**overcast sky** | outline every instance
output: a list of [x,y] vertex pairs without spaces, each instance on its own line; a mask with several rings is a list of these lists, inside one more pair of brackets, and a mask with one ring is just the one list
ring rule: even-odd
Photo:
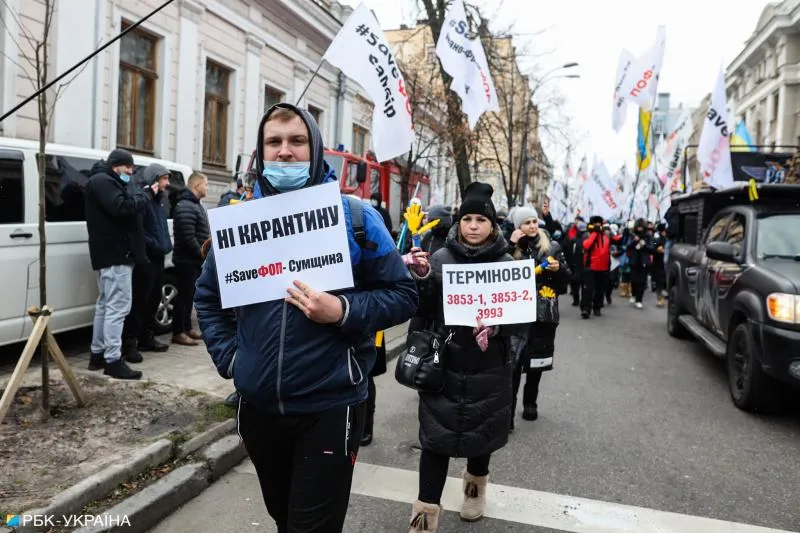
[[[693,107],[712,89],[721,63],[727,66],[743,48],[744,41],[750,37],[767,0],[472,0],[492,16],[495,30],[506,30],[512,23],[519,49],[526,48],[536,56],[522,60],[523,71],[535,70],[540,75],[569,62],[577,62],[581,65],[567,72],[580,74],[580,79],[551,79],[541,87],[543,98],[553,91],[562,93],[567,101],[565,111],[571,119],[575,148],[572,159],[575,168],[584,153],[588,154],[590,163],[595,152],[603,159],[612,173],[625,161],[631,169],[635,164],[637,108],[630,107],[625,128],[617,135],[611,128],[611,105],[617,64],[621,49],[626,48],[639,56],[655,41],[657,25],[665,25],[667,33],[665,60],[658,92],[671,92],[672,108],[682,104]],[[376,14],[383,29],[393,29],[404,23],[412,25],[418,16],[417,0],[363,0]],[[560,176],[564,158],[564,149],[546,145],[549,158],[557,165],[556,174]],[[362,0],[341,0],[356,7]]]

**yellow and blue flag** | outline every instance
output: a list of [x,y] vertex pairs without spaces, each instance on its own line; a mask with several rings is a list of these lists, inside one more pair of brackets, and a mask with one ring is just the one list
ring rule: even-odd
[[651,127],[652,111],[645,111],[640,108],[639,113],[637,148],[637,163],[639,170],[645,170],[650,166],[652,153],[651,144]]
[[735,130],[731,136],[731,151],[745,151],[750,152],[755,151],[754,144],[744,120],[740,120],[737,124]]

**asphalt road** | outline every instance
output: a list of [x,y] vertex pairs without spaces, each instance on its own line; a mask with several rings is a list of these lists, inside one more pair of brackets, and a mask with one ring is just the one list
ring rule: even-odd
[[[705,520],[699,517],[790,531],[800,531],[800,414],[796,407],[779,416],[756,416],[739,411],[730,401],[723,365],[695,342],[674,340],[665,333],[664,311],[655,308],[653,295],[648,295],[647,308],[638,311],[619,299],[599,318],[581,321],[574,308],[562,305],[563,320],[558,332],[555,369],[542,377],[539,420],[530,423],[517,418],[517,429],[507,446],[492,457],[491,483],[503,485],[486,511],[490,517],[470,526],[459,522],[456,512],[448,511],[439,530],[480,532],[631,531],[674,533],[761,530]],[[406,532],[418,467],[416,401],[415,393],[396,384],[391,372],[379,378],[375,443],[361,451],[345,532]],[[154,533],[198,530],[213,520],[216,531],[275,531],[263,505],[251,464],[247,461],[155,528]],[[455,478],[449,487],[446,508],[457,509],[459,494]],[[464,461],[451,461],[450,476],[459,478]]]
[[[730,401],[723,365],[695,342],[674,340],[665,333],[664,311],[654,307],[654,296],[648,293],[645,310],[637,310],[617,299],[601,318],[582,321],[562,297],[562,322],[556,342],[555,369],[542,378],[538,421],[526,422],[517,417],[516,430],[507,446],[492,457],[491,472],[492,495],[485,520],[469,525],[458,521],[458,479],[450,481],[443,502],[447,512],[439,529],[441,533],[468,531],[473,533],[570,531],[590,533],[620,532],[667,533],[765,532],[765,528],[800,532],[800,410],[796,406],[780,416],[757,416],[738,411]],[[416,394],[394,382],[392,362],[389,373],[379,378],[375,443],[361,450],[345,532],[406,532],[411,502],[416,496],[416,471],[418,464]],[[265,511],[251,463],[246,461],[155,528],[152,533],[206,531],[211,523],[216,533],[276,531]],[[449,476],[459,478],[465,462],[452,460]]]

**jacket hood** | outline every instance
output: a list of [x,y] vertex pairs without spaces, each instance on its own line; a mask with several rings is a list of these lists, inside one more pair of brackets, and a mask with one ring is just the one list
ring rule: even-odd
[[145,181],[145,185],[151,185],[157,181],[160,176],[169,175],[170,173],[168,169],[162,165],[154,163],[144,168],[142,174]]
[[459,224],[455,223],[450,229],[446,241],[445,246],[452,251],[455,256],[468,262],[491,262],[505,255],[507,251],[508,244],[502,233],[499,226],[495,223],[493,231],[493,239],[478,247],[474,247],[458,241],[458,232]]
[[278,108],[288,109],[299,115],[306,125],[309,134],[310,150],[310,180],[306,187],[317,185],[325,182],[331,172],[324,160],[324,147],[320,130],[314,118],[306,109],[300,108],[288,103],[280,103],[274,105],[265,113],[260,122],[257,133],[255,167],[259,189],[263,196],[275,195],[280,193],[263,177],[263,129],[270,115]]
[[189,189],[185,188],[180,191],[178,198],[178,200],[188,199],[194,201],[198,203],[200,202],[200,199],[196,197],[194,193]]

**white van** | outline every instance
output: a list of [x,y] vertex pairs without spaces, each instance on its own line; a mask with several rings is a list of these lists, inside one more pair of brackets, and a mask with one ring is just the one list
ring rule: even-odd
[[[47,162],[46,182],[47,304],[55,310],[50,322],[53,332],[61,332],[92,325],[97,290],[96,279],[90,263],[87,229],[84,216],[83,187],[90,177],[93,164],[107,157],[108,152],[63,145],[48,144],[46,148]],[[33,325],[25,312],[30,306],[39,304],[38,168],[37,164],[38,142],[0,137],[0,346],[26,340]],[[179,189],[183,188],[193,170],[187,166],[134,154],[137,170],[152,163],[160,163],[171,171],[169,199],[165,204],[170,220]],[[172,315],[172,301],[177,293],[171,269],[171,256],[168,256],[162,299],[155,326],[157,335],[170,330]]]

